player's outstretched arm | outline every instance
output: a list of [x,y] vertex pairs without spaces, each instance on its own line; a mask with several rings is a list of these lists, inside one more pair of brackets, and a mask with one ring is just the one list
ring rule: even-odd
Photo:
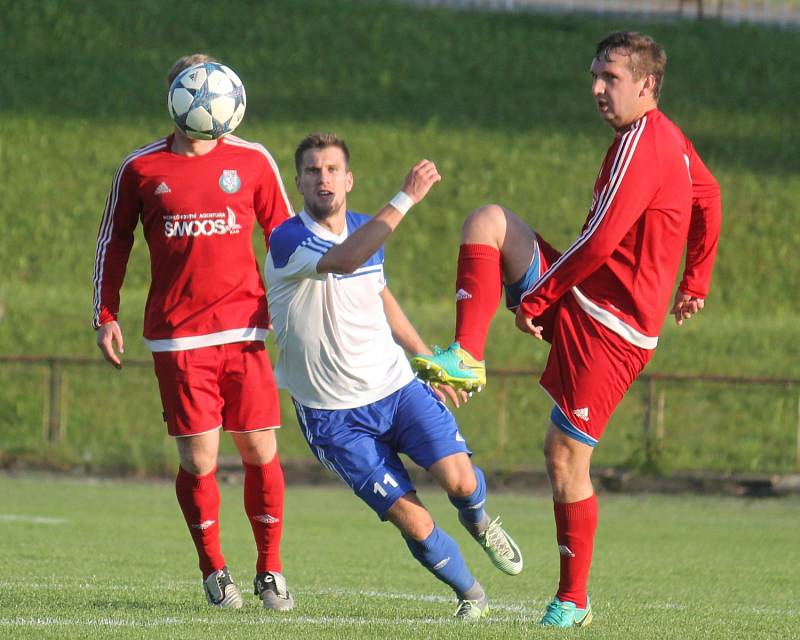
[[406,177],[401,191],[385,205],[372,219],[357,230],[342,243],[331,248],[320,260],[317,265],[317,273],[352,273],[357,269],[373,254],[377,251],[401,222],[408,209],[423,200],[434,184],[440,181],[441,177],[434,163],[428,160],[422,160],[414,166]]
[[111,321],[100,326],[97,330],[96,342],[105,359],[117,369],[122,369],[122,364],[120,358],[115,351],[115,345],[117,350],[120,354],[124,353],[124,343],[122,331],[117,321]]
[[678,290],[676,293],[673,305],[670,312],[675,318],[676,323],[680,326],[685,320],[689,319],[704,308],[704,299],[695,297]]

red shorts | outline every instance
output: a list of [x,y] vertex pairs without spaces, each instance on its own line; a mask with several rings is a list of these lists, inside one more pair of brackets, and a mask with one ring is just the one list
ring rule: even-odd
[[277,389],[268,355],[262,342],[247,341],[179,351],[153,352],[154,366],[169,434],[176,437],[198,435],[221,427],[229,432],[244,432],[280,428],[280,408]]
[[[539,382],[555,403],[551,416],[552,423],[568,436],[591,446],[596,446],[612,414],[633,382],[653,355],[653,350],[642,349],[630,343],[589,316],[580,306],[572,293],[568,292],[540,316],[534,319],[534,323],[543,327],[543,337],[551,346],[547,364]],[[534,273],[526,274],[526,280],[532,284],[561,255],[537,234],[538,246],[534,253]],[[522,281],[515,286],[521,294]]]
[[552,422],[568,436],[591,446],[596,446],[612,414],[633,382],[655,352],[635,346],[596,321],[581,308],[572,293],[566,293],[554,307],[551,347],[546,367],[539,382],[556,404],[551,415]]

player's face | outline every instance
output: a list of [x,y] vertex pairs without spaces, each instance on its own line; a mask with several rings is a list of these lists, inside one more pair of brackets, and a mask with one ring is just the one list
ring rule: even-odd
[[653,106],[652,91],[653,76],[645,76],[638,80],[634,80],[628,56],[612,52],[607,58],[603,56],[593,60],[590,70],[592,78],[592,92],[598,111],[603,119],[616,129],[624,128],[634,122]]
[[333,146],[320,149],[310,149],[304,152],[300,175],[295,178],[298,191],[303,197],[305,210],[317,220],[324,220],[346,210],[346,195],[351,191],[353,184],[353,174],[348,170],[344,152],[338,147]]

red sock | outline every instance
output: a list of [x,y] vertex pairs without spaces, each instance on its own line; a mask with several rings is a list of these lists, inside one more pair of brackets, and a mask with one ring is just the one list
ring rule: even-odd
[[480,244],[461,244],[459,252],[456,285],[456,325],[455,340],[476,359],[483,360],[486,339],[491,321],[499,305],[502,291],[502,278],[501,255],[497,249],[488,245]]
[[573,503],[554,503],[554,509],[560,557],[560,579],[557,597],[562,601],[574,602],[579,608],[585,608],[587,597],[587,585],[592,556],[594,538],[598,520],[598,510],[596,494],[589,498]]
[[280,572],[282,568],[280,556],[280,547],[283,524],[284,498],[284,476],[277,453],[270,462],[261,466],[245,464],[244,495],[244,504],[253,532],[258,553],[256,568],[257,573],[269,571]]
[[219,520],[220,495],[215,475],[216,469],[209,473],[201,476],[194,476],[180,467],[176,479],[176,495],[199,556],[199,566],[204,579],[213,572],[222,568],[226,565],[221,552]]

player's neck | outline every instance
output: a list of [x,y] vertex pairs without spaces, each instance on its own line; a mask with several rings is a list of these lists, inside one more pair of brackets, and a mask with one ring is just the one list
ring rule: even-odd
[[616,125],[612,124],[612,127],[618,132],[623,132],[636,122],[638,121],[648,113],[654,109],[657,109],[657,103],[654,101],[648,101],[642,105],[635,116],[628,118],[625,124]]
[[191,139],[180,132],[176,130],[174,134],[171,147],[171,151],[176,154],[191,157],[200,156],[210,152],[218,145],[218,140],[197,140]]
[[339,211],[323,217],[316,215],[306,205],[306,211],[312,219],[320,225],[338,236],[342,233],[346,225],[346,208],[344,205]]

